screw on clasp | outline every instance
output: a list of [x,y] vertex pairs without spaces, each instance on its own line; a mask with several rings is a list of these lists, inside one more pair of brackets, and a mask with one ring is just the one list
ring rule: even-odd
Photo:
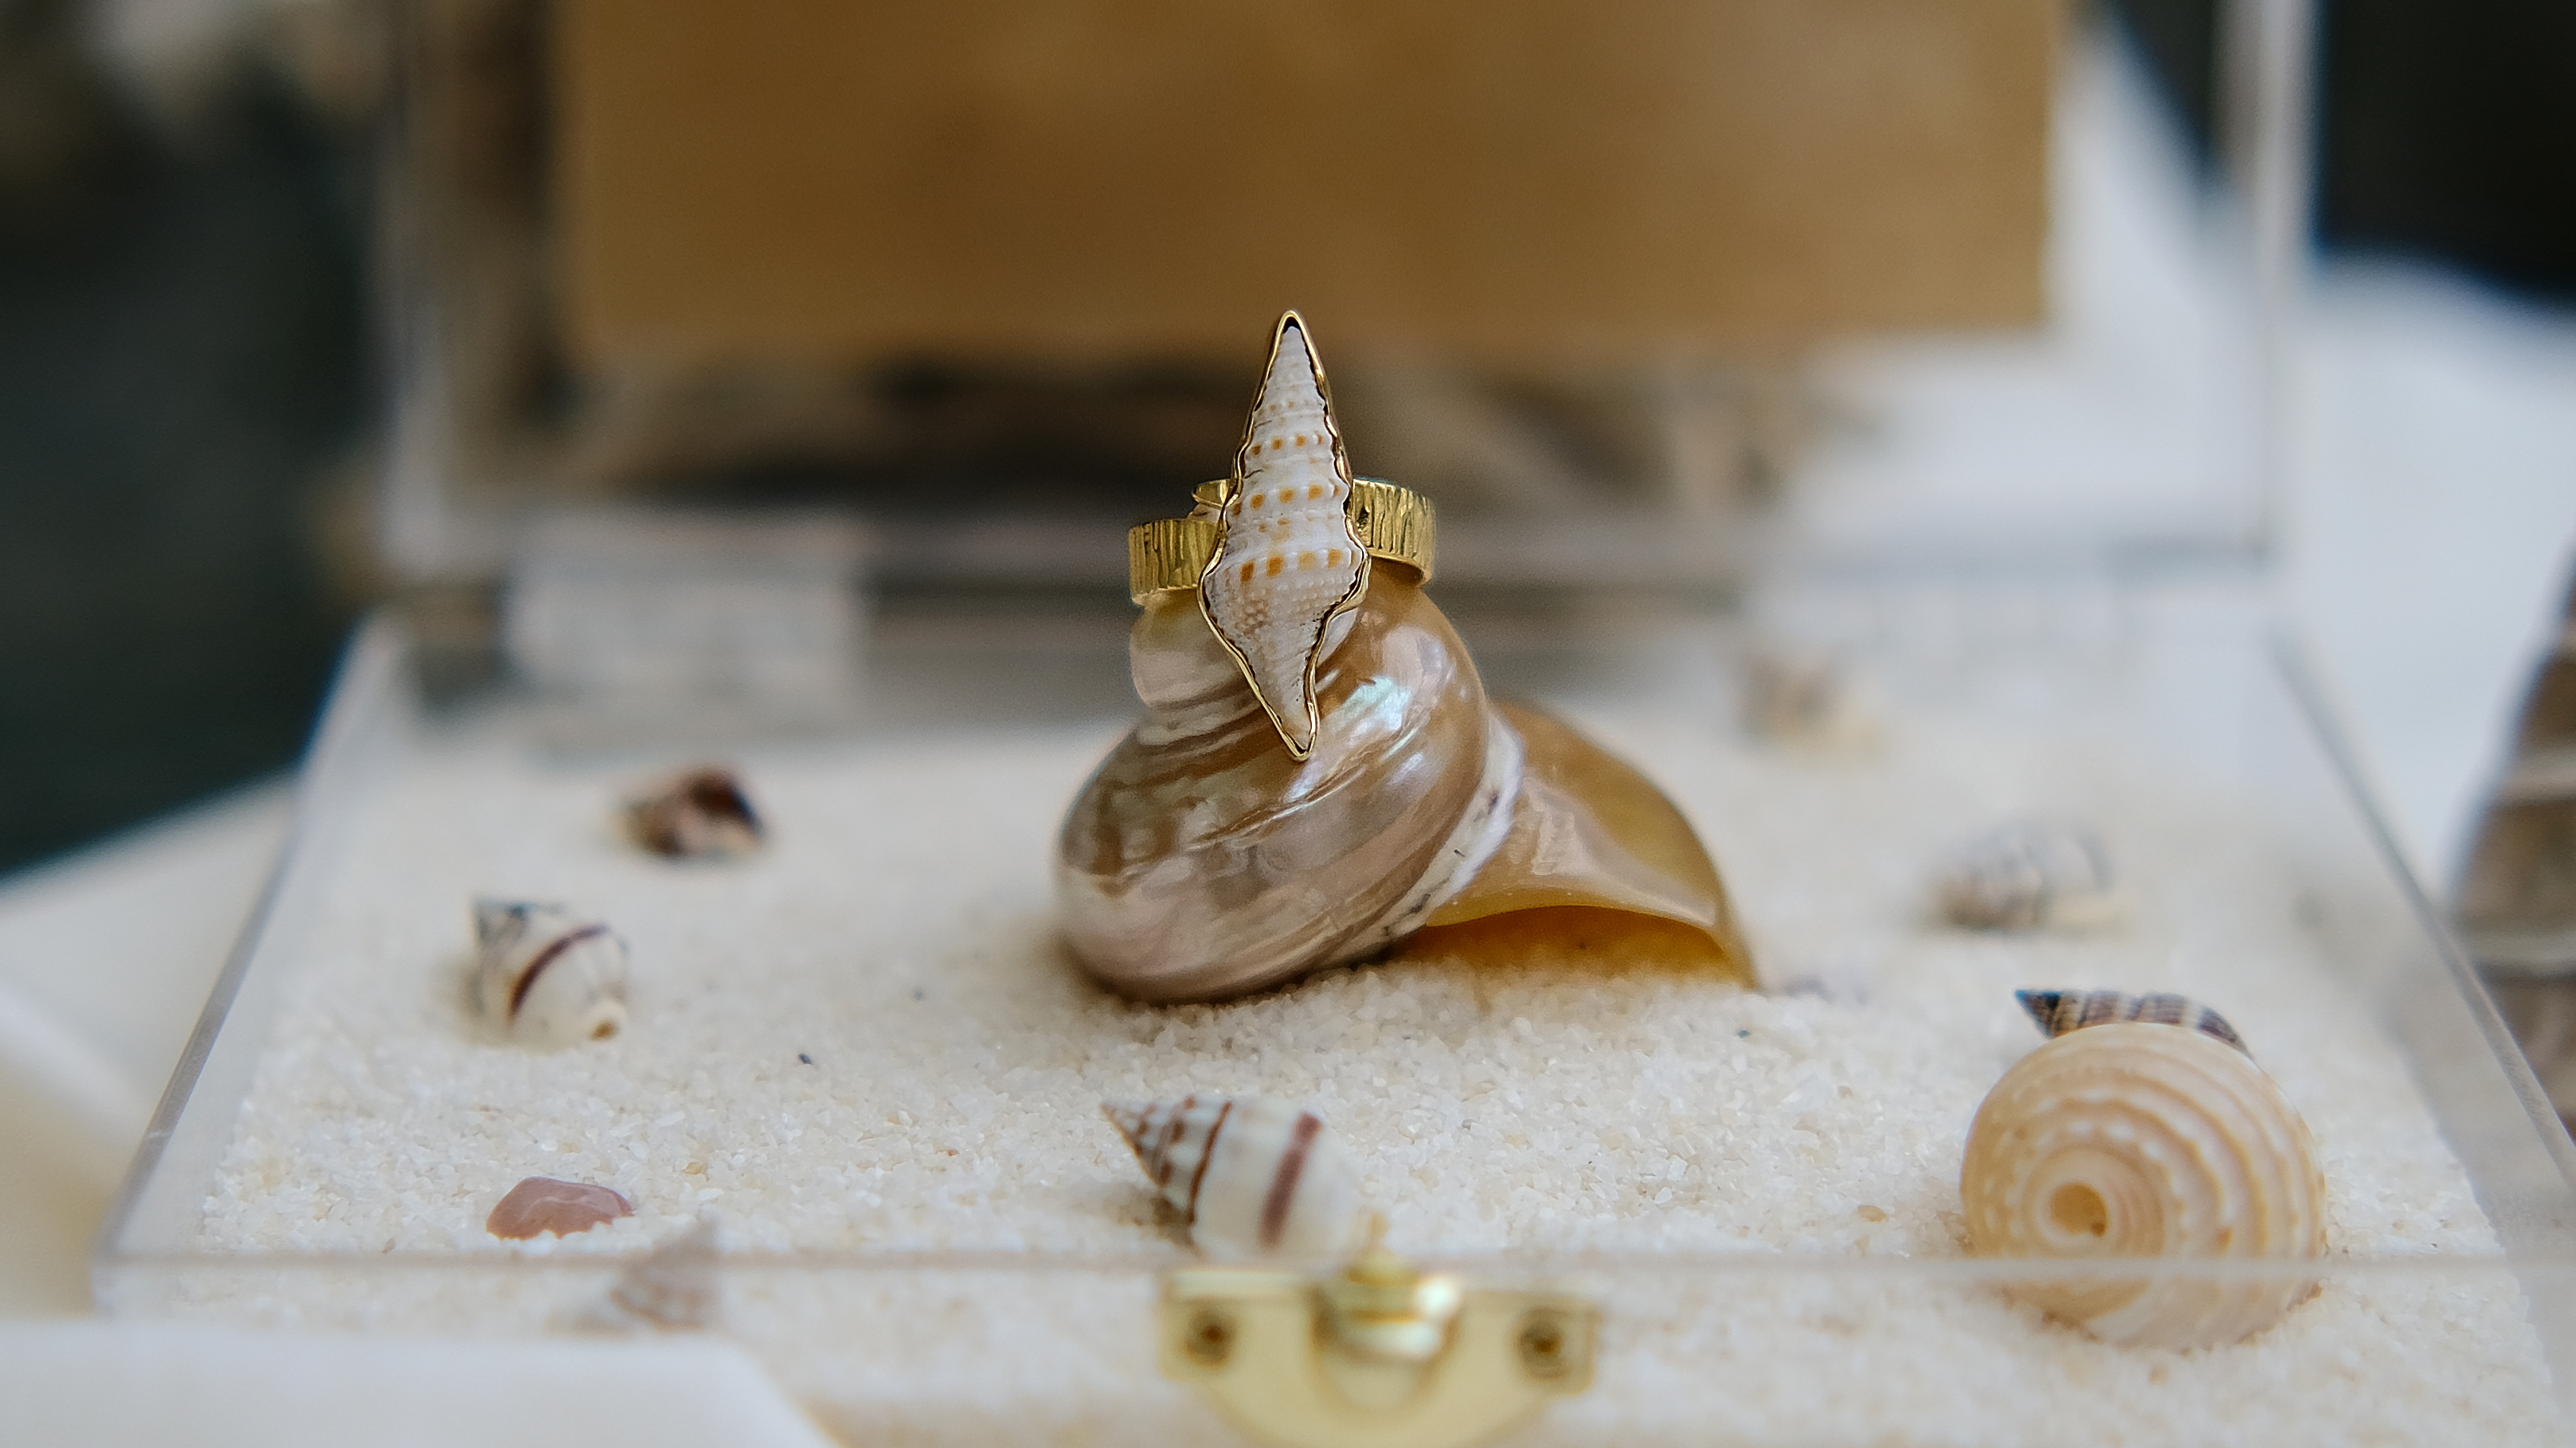
[[1591,1303],[1561,1294],[1476,1289],[1447,1274],[1424,1274],[1374,1244],[1347,1268],[1321,1278],[1271,1268],[1194,1268],[1170,1273],[1163,1284],[1161,1362],[1167,1376],[1199,1386],[1226,1417],[1255,1438],[1279,1448],[1467,1448],[1522,1420],[1552,1397],[1580,1394],[1590,1385],[1598,1316]]

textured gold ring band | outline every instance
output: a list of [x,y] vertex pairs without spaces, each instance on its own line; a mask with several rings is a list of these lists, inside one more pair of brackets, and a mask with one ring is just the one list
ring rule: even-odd
[[[1409,489],[1379,479],[1355,479],[1351,507],[1353,523],[1362,542],[1374,557],[1410,567],[1427,583],[1432,575],[1436,516],[1429,500]],[[1212,517],[1192,516],[1154,521],[1132,527],[1128,535],[1131,598],[1139,604],[1155,593],[1196,588],[1219,543],[1219,523]],[[1202,486],[1201,493],[1212,495],[1223,487],[1215,482]]]

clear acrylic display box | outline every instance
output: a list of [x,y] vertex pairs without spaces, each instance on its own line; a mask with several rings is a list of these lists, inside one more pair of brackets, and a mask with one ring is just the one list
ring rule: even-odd
[[[2298,1030],[2261,950],[2310,956],[2332,987],[2315,1008],[2388,1062],[2371,1089],[2417,1113],[2462,1174],[2411,1238],[2386,1221],[2309,1268],[2325,1289],[2254,1343],[2187,1354],[2099,1346],[2001,1304],[2031,1267],[1966,1259],[1938,1226],[1896,1241],[1663,1247],[1650,1206],[1621,1224],[1510,1239],[1412,1228],[1401,1188],[1388,1205],[1392,1247],[1483,1284],[1571,1292],[1601,1314],[1591,1390],[1550,1407],[1529,1442],[1937,1442],[1940,1424],[1972,1423],[1982,1441],[2087,1441],[2114,1431],[2063,1416],[2106,1376],[2170,1373],[2194,1386],[2169,1428],[2185,1435],[2203,1408],[2274,1441],[2339,1441],[2358,1394],[2399,1438],[2447,1437],[2450,1394],[2486,1394],[2478,1431],[2564,1439],[2576,1296],[2576,1203],[2568,1139],[2359,792],[2295,661],[2240,578],[1979,575],[1784,584],[1756,602],[1771,622],[1660,605],[1460,619],[1498,693],[1544,698],[1620,745],[1683,740],[1701,754],[1647,760],[1708,836],[1753,931],[1781,1030],[1885,1030],[1889,1011],[1933,1029],[1944,993],[1874,965],[1942,932],[1921,917],[1920,846],[1987,822],[1979,812],[1886,815],[1902,849],[1822,830],[1781,836],[1778,820],[1813,810],[1866,817],[1872,795],[1964,769],[2005,778],[1998,796],[2089,811],[2138,884],[2130,921],[2111,937],[1959,944],[2007,980],[2132,958],[2165,964],[2235,1006],[2258,1052]],[[589,814],[588,898],[607,914],[680,889],[699,911],[801,909],[753,865],[701,874],[616,849],[607,823],[618,785],[685,751],[565,735],[562,710],[522,683],[425,688],[422,646],[390,615],[360,633],[309,765],[293,849],[193,1043],[98,1256],[98,1292],[111,1313],[269,1324],[518,1333],[564,1326],[685,1220],[685,1203],[649,1202],[656,1229],[595,1250],[511,1251],[468,1240],[506,1180],[457,1187],[451,1237],[309,1251],[228,1239],[213,1205],[264,1059],[318,1050],[382,1054],[385,1090],[437,1093],[444,1083],[404,1075],[401,1045],[314,1025],[312,981],[346,946],[353,895],[463,921],[443,874],[372,886],[393,808],[413,811],[395,834],[441,835],[486,803],[452,793],[459,758]],[[1156,1373],[1158,1284],[1196,1259],[1167,1229],[1033,1231],[988,1179],[989,1227],[972,1192],[930,1205],[860,1183],[827,1210],[908,1222],[875,1245],[810,1247],[713,1198],[727,1245],[712,1272],[718,1326],[769,1363],[790,1392],[854,1441],[1233,1441],[1191,1390]],[[733,748],[756,792],[863,757],[956,771],[962,754],[1049,739],[1065,796],[1122,719],[1118,617],[878,616],[855,712],[832,736]],[[1758,742],[1742,727],[1739,665],[1751,639],[1787,632],[1834,648],[1868,691],[1886,736],[1850,758]],[[924,888],[902,949],[1020,930],[1048,849],[1053,798],[973,849],[1024,888],[995,899]],[[908,1130],[935,1134],[953,1060],[927,1046],[843,1062],[853,1101],[906,1103]],[[1674,1214],[1707,1214],[1738,1193],[1705,1158],[1715,1138],[1807,1131],[1849,1149],[1871,1129],[1805,1121],[1795,1090],[1702,1140]],[[1258,1028],[1260,1005],[1147,1009],[1102,1003],[1060,958],[1067,1030],[1107,1009],[1153,1057],[1156,1035]],[[391,995],[455,995],[454,954],[380,918],[366,972]],[[920,965],[824,965],[741,970],[745,989],[801,990],[828,1023],[858,971],[940,986]],[[850,824],[835,869],[900,871],[925,848],[894,817]],[[2327,1142],[2329,1179],[2354,1160],[2304,1064],[2335,1056],[2330,1040],[2297,1047],[2279,1067]],[[1054,1125],[1107,1139],[1091,1207],[1133,1216],[1146,1188],[1087,1110]],[[2349,1296],[2420,1327],[2345,1339],[2318,1326]],[[354,1100],[313,1141],[399,1130],[399,1103]],[[1918,1162],[1880,1210],[1904,1219],[1957,1188]],[[639,930],[638,1033],[691,1001],[651,989],[653,938]],[[269,1185],[369,1192],[329,1150]],[[678,1162],[576,1156],[591,1177],[666,1179]],[[644,1097],[601,1107],[606,1133],[692,1103]],[[2000,1000],[1993,1071],[2036,1039]],[[1427,1110],[1438,1090],[1396,1080],[1357,1093]],[[888,1115],[849,1136],[853,1163],[886,1151]],[[1767,901],[1817,891],[1843,897],[1803,919]],[[781,861],[813,816],[782,799]],[[1769,823],[1710,817],[1718,797],[1755,802]],[[755,1031],[724,1046],[800,1070]],[[1468,1125],[1510,1119],[1489,1085]],[[567,827],[552,804],[522,821],[540,835]],[[2227,867],[2151,853],[2179,839]],[[822,1024],[796,1042],[829,1058],[836,1033]],[[995,1041],[985,1071],[1011,1072],[1009,1041]],[[2095,768],[2149,787],[2088,787]],[[470,1030],[452,1000],[434,1030]],[[1977,760],[1938,740],[1996,743]],[[1960,1420],[1956,1384],[1985,1393]]]

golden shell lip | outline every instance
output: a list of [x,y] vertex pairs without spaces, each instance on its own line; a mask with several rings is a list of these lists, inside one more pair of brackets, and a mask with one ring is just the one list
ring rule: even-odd
[[[1380,479],[1359,478],[1354,479],[1350,513],[1361,539],[1373,558],[1411,568],[1425,584],[1431,579],[1437,515],[1429,499],[1411,489]],[[1220,544],[1221,528],[1216,518],[1193,515],[1138,524],[1128,532],[1131,600],[1140,605],[1155,594],[1195,590]],[[1201,484],[1195,494],[1204,503],[1214,503],[1225,495],[1229,479]]]

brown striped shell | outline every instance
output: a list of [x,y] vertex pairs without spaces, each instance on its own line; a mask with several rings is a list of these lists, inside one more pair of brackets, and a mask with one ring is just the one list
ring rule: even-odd
[[[1311,676],[1316,720],[1310,748],[1293,753],[1222,629],[1235,608],[1207,593],[1222,568],[1203,576],[1203,588],[1148,595],[1130,637],[1131,678],[1149,714],[1110,754],[1072,802],[1058,837],[1054,885],[1067,940],[1082,965],[1113,990],[1144,1000],[1209,1000],[1255,991],[1325,967],[1361,961],[1417,936],[1413,949],[1555,960],[1636,958],[1701,966],[1750,986],[1751,960],[1714,867],[1686,819],[1641,775],[1547,715],[1490,701],[1473,661],[1410,567],[1380,561],[1347,611],[1322,616]],[[1285,319],[1268,398],[1289,348]]]
[[2042,1031],[2053,1038],[2081,1028],[2124,1021],[2174,1025],[2201,1032],[2240,1050],[2246,1049],[2240,1036],[2221,1014],[2189,998],[2171,993],[2130,994],[2116,991],[2057,991],[2019,990],[2014,995]]
[[[1974,1256],[2062,1261],[2170,1258],[2211,1262],[2292,1263],[2320,1258],[2325,1250],[2324,1184],[2308,1128],[2275,1083],[2239,1048],[2208,1032],[2177,1025],[2115,1020],[2059,1034],[2014,1065],[1987,1096],[1971,1128],[1960,1177],[1965,1220]],[[2264,1329],[2313,1290],[2312,1278],[2291,1270],[2237,1276],[2132,1273],[2033,1280],[2014,1286],[2014,1295],[2107,1341],[2179,1348],[2224,1345]]]
[[1165,1201],[1184,1215],[1194,1244],[1213,1255],[1329,1258],[1357,1248],[1366,1228],[1360,1173],[1350,1155],[1317,1115],[1292,1103],[1265,1097],[1191,1098],[1176,1102],[1104,1103],[1104,1109]]
[[475,998],[478,1010],[494,1028],[520,1043],[552,1048],[614,1037],[626,1024],[627,946],[605,923],[582,917],[560,904],[481,899],[473,907],[477,940]]

